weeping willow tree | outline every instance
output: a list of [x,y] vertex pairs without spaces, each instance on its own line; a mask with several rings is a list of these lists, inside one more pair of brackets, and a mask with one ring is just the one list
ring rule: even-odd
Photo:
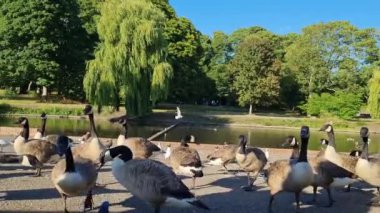
[[165,99],[168,94],[169,81],[173,74],[171,65],[166,62],[166,49],[167,45],[165,41],[163,32],[164,24],[166,20],[164,14],[149,1],[141,0],[108,0],[102,5],[101,12],[101,16],[97,25],[99,36],[101,42],[98,47],[95,53],[95,59],[91,60],[87,65],[87,72],[84,79],[84,86],[87,98],[91,103],[100,106],[117,106],[121,95],[125,100],[125,106],[128,115],[136,115],[140,116],[150,112],[154,103],[161,99]]
[[374,118],[379,118],[380,116],[380,71],[379,69],[375,69],[373,73],[373,75],[369,82],[369,91],[368,106],[368,110],[371,114],[371,117]]

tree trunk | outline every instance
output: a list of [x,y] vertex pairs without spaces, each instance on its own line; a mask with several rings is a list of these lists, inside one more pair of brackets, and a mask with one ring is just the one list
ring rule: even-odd
[[250,105],[249,111],[249,115],[252,115],[252,102]]

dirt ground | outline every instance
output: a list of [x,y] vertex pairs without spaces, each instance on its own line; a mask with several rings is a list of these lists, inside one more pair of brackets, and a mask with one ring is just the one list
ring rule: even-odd
[[[35,170],[16,164],[0,164],[0,212],[58,212],[63,210],[63,202],[50,179],[52,165],[47,165],[43,172],[43,177],[29,177]],[[266,212],[269,199],[269,190],[264,180],[261,176],[256,182],[256,190],[252,192],[241,191],[240,186],[246,184],[246,174],[242,172],[235,174],[225,174],[221,168],[213,166],[205,166],[204,170],[205,176],[196,180],[196,187],[192,192],[211,208],[211,212],[229,213],[234,212],[244,213],[249,212]],[[317,205],[309,205],[305,203],[312,198],[312,187],[307,187],[301,195],[301,212],[309,212],[344,213],[351,212],[355,213],[380,212],[380,208],[365,205],[375,196],[375,189],[359,181],[348,193],[339,188],[333,189],[334,206],[330,208],[323,207],[327,202],[327,195],[323,188],[319,190]],[[106,187],[95,187],[94,192],[94,203],[95,209],[91,212],[97,212],[102,201],[110,201],[110,212],[145,212],[153,212],[153,209],[142,201],[134,197],[113,178],[109,162],[104,166],[99,175],[98,182]],[[294,194],[283,192],[275,198],[273,212],[295,212]],[[67,198],[68,211],[75,212],[82,211],[84,196]],[[291,150],[269,149],[270,161],[288,158]],[[200,153],[202,159],[214,149],[215,145],[200,145],[195,146]],[[164,208],[161,211],[165,213],[174,212],[207,212],[197,209],[189,209],[185,210]],[[153,159],[165,162],[163,153],[153,155]],[[190,177],[183,177],[184,183],[189,186],[191,182]],[[232,170],[238,170],[237,164],[231,164],[227,166]],[[13,153],[13,147],[4,148],[4,152]],[[309,157],[315,156],[316,152],[309,151]],[[167,143],[161,142],[161,146],[165,147]]]

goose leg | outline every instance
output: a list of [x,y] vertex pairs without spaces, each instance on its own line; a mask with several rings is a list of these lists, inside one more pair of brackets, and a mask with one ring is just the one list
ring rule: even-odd
[[298,212],[300,208],[300,202],[299,204],[300,196],[300,192],[295,192],[296,207],[296,211]]
[[249,185],[240,187],[245,191],[251,191],[253,190],[252,185],[255,179],[254,177],[254,180],[251,180],[251,178],[249,174],[251,173],[249,172],[247,172],[247,180],[248,184]]
[[195,181],[196,177],[194,175],[192,178],[192,188],[190,189],[194,189],[195,187]]
[[329,186],[325,188],[328,194],[328,201],[329,199],[328,204],[326,207],[328,207],[328,208],[333,206],[334,200],[332,198],[331,194],[331,190]]
[[154,212],[156,213],[160,213],[160,207],[156,207]]
[[272,205],[274,198],[275,194],[271,194],[270,197],[268,208],[268,213],[271,213],[272,211]]
[[313,185],[313,199],[309,201],[305,202],[308,204],[315,204],[316,202],[317,193],[316,195],[317,192],[317,188],[318,186],[317,185]]
[[33,176],[32,174],[32,177],[40,177],[41,175],[41,169],[42,171],[41,167],[37,167],[36,172]]
[[84,210],[88,209],[92,210],[93,209],[93,205],[92,192],[92,188],[88,193],[84,203]]
[[60,195],[62,196],[64,203],[64,213],[68,213],[66,206],[66,202],[67,196],[63,194]]
[[345,192],[350,192],[351,186],[352,185],[348,184],[345,190]]
[[224,163],[223,165],[222,165],[228,175],[229,171]]

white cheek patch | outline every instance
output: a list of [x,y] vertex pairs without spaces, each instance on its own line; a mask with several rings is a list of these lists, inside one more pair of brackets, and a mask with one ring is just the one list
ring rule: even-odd
[[296,139],[294,137],[291,142],[291,146],[297,145],[296,144]]
[[124,125],[128,122],[127,121],[126,119],[123,119],[122,125]]
[[332,129],[330,125],[329,125],[326,130],[326,132],[331,132]]
[[26,120],[24,120],[20,123],[23,125],[27,124],[26,123]]
[[113,159],[110,154],[110,152],[111,151],[107,150],[104,155],[104,158],[105,162],[110,161],[114,160]]

